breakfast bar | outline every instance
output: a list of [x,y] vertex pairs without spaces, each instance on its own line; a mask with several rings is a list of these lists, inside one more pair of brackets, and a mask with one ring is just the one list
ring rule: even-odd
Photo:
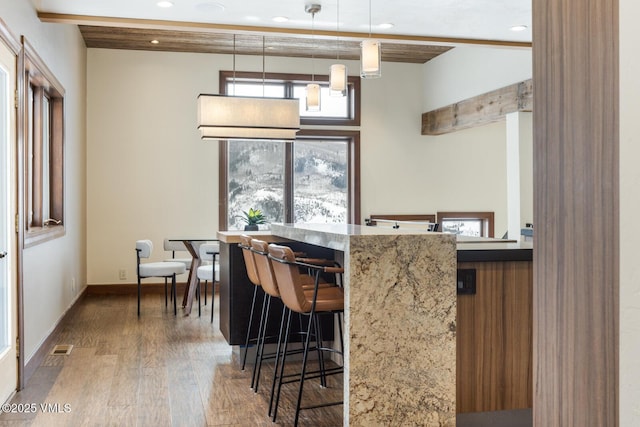
[[[345,310],[344,405],[344,425],[406,425],[455,426],[456,396],[456,236],[416,230],[399,230],[388,228],[353,225],[307,224],[272,224],[270,240],[300,242],[310,247],[329,249],[344,263]],[[230,237],[221,232],[221,256],[225,258],[225,243]],[[221,298],[225,283],[225,268],[223,264],[221,282]]]

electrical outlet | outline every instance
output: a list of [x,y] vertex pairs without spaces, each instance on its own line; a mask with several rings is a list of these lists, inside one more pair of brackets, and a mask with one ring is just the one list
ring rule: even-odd
[[122,280],[126,280],[127,278],[127,273],[125,269],[120,269],[119,272],[119,279]]

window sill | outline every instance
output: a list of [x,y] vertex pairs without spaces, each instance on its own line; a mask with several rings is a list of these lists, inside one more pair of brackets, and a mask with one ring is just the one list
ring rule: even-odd
[[64,225],[52,225],[45,227],[34,227],[29,230],[25,233],[24,242],[24,248],[28,248],[63,236],[65,235],[65,230]]

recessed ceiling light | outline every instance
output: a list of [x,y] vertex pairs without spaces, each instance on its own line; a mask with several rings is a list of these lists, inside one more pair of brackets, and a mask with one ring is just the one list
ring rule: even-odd
[[277,16],[272,18],[273,21],[281,23],[290,21],[288,17],[281,16]]
[[159,1],[156,3],[158,7],[164,8],[168,8],[173,6],[173,2],[166,0],[161,0],[163,1]]
[[211,1],[205,1],[207,2],[202,2],[197,4],[195,7],[199,12],[208,13],[213,13],[223,11],[225,10],[225,6],[222,4],[217,2]]
[[382,29],[389,29],[394,27],[394,24],[392,23],[383,23],[378,26],[378,27]]
[[518,32],[526,30],[528,27],[525,25],[515,25],[515,26],[510,27],[511,31]]
[[151,40],[150,43],[153,44],[159,44],[160,42],[158,40],[154,39],[155,40]]

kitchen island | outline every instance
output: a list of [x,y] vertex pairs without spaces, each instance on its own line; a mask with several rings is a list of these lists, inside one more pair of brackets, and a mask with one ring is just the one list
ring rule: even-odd
[[[345,225],[273,224],[270,231],[245,232],[259,239],[286,244],[317,257],[335,257],[346,267],[346,355],[344,425],[402,425],[455,426],[455,412],[480,412],[531,407],[531,338],[532,242],[518,243],[495,239],[473,238],[405,229]],[[230,344],[237,345],[244,341],[253,285],[248,283],[241,253],[237,245],[241,230],[218,233],[221,243],[220,328]],[[468,288],[466,278],[461,289],[457,270],[464,272],[474,270],[473,289]]]
[[336,258],[343,259],[345,270],[344,282],[345,290],[344,424],[356,426],[391,425],[455,426],[456,400],[456,236],[422,231],[351,225],[305,224],[272,224],[271,233],[276,236],[336,251]]

